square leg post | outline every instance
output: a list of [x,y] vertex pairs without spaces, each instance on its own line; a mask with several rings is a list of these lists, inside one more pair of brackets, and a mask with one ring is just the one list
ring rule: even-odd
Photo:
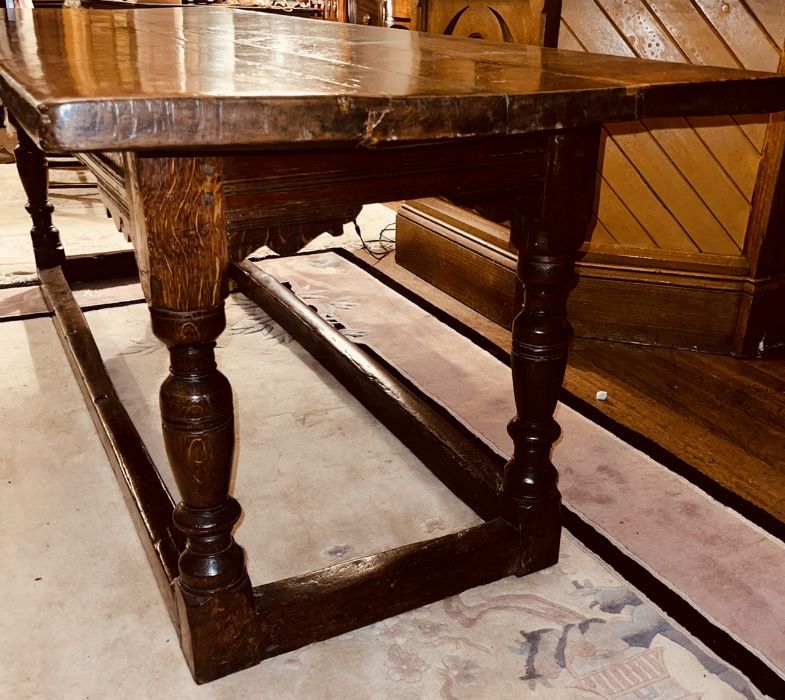
[[552,447],[561,431],[553,416],[566,370],[569,330],[566,314],[566,300],[574,281],[574,257],[582,244],[593,212],[600,129],[593,127],[560,132],[550,136],[543,197],[517,212],[512,219],[512,241],[518,250],[518,276],[524,291],[523,308],[514,320],[512,332],[512,376],[517,414],[507,427],[514,444],[514,455],[505,468],[502,501],[505,518],[520,529],[521,547],[518,576],[555,564],[558,559],[561,528],[558,474],[550,458]]
[[203,683],[258,663],[260,656],[260,642],[251,585],[246,570],[244,553],[231,534],[241,514],[239,503],[228,495],[235,443],[232,392],[228,380],[217,370],[214,354],[215,341],[225,327],[224,302],[227,290],[228,249],[225,228],[221,162],[220,158],[156,158],[128,153],[125,158],[127,185],[130,194],[137,261],[156,336],[168,347],[171,361],[170,372],[159,391],[165,446],[181,499],[174,512],[175,526],[186,535],[186,547],[179,560],[179,575],[174,584],[181,646],[196,682]]

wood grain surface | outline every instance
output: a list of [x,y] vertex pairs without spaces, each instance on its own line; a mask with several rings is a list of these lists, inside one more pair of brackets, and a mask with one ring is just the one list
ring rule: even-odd
[[455,594],[469,587],[481,585],[514,573],[518,562],[517,531],[505,521],[497,519],[456,533],[338,564],[333,567],[254,588],[254,593],[259,617],[265,657],[279,654],[299,647]]
[[222,304],[227,292],[226,270],[229,258],[226,230],[222,172],[223,160],[216,158],[146,158],[130,153],[125,156],[124,169],[133,227],[132,235],[140,277],[146,300],[150,306],[182,311],[206,310]]
[[785,108],[785,78],[684,64],[671,65],[508,44],[488,44],[465,39],[307,20],[226,8],[206,7],[98,11],[19,10],[0,16],[5,25],[0,44],[0,99],[47,151],[71,151],[229,147],[243,145],[349,142],[371,146],[388,142],[505,134],[657,116],[775,111]]

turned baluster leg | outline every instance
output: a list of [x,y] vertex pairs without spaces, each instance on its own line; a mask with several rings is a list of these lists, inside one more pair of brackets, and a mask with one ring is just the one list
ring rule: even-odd
[[225,327],[224,307],[220,305],[204,311],[188,312],[151,308],[153,332],[169,347],[171,367],[159,393],[165,446],[181,497],[173,516],[176,527],[186,535],[186,549],[180,556],[177,601],[183,649],[197,681],[205,682],[256,663],[260,659],[255,616],[243,550],[234,540],[232,532],[241,514],[239,503],[228,495],[235,441],[232,391],[228,379],[217,370],[214,354],[215,341]]
[[46,269],[62,265],[66,259],[59,232],[52,222],[52,214],[54,207],[48,199],[48,168],[45,153],[43,153],[9,113],[9,120],[16,129],[18,142],[14,152],[18,172],[28,200],[26,208],[31,217],[33,224],[30,234],[32,239],[36,264],[39,269]]
[[518,250],[518,275],[524,289],[523,307],[512,325],[512,375],[517,414],[507,428],[514,442],[514,455],[506,465],[502,499],[505,517],[520,528],[521,542],[520,575],[554,564],[558,558],[561,523],[557,472],[550,458],[552,447],[561,432],[553,416],[566,369],[569,328],[566,317],[566,300],[574,279],[574,258],[584,239],[593,208],[599,137],[599,129],[583,129],[563,132],[551,137],[548,150],[544,198],[517,214],[512,221],[512,239]]
[[229,494],[235,440],[232,392],[228,380],[217,370],[214,353],[215,342],[225,327],[224,298],[226,294],[228,255],[223,208],[220,159],[150,158],[129,154],[125,158],[140,276],[150,308],[154,334],[170,349],[170,371],[159,392],[165,446],[181,499],[174,512],[174,523],[187,537],[186,547],[179,560],[179,578],[174,582],[182,649],[197,682],[206,682],[257,663],[260,659],[260,642],[251,586],[246,570],[244,553],[231,534],[242,512],[238,503]]

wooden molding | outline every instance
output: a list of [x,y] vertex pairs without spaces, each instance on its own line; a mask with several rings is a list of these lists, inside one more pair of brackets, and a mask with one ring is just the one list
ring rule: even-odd
[[[742,256],[714,256],[702,254],[676,254],[586,242],[577,265],[577,283],[568,302],[570,321],[577,336],[748,356],[763,355],[780,348],[785,338],[785,322],[777,322],[777,315],[770,312],[785,302],[785,273],[757,278],[751,276],[748,261]],[[397,218],[397,262],[496,322],[509,328],[522,296],[515,279],[515,252],[509,240],[509,229],[437,198],[405,203]]]

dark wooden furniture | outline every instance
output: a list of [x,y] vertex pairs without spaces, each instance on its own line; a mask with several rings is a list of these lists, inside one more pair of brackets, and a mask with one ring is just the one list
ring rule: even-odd
[[489,2],[481,2],[477,0],[388,0],[382,8],[383,26],[495,41],[555,46],[558,29],[561,0],[496,0]]
[[159,9],[163,7],[194,7],[207,4],[216,7],[227,7],[307,18],[328,19],[335,19],[335,0],[180,0],[80,0],[80,6],[85,8],[100,9]]
[[[524,575],[557,561],[560,533],[560,498],[550,450],[560,431],[553,417],[567,356],[566,296],[573,276],[573,260],[591,218],[601,123],[669,115],[785,109],[785,77],[646,62],[318,22],[215,8],[145,11],[35,11],[2,16],[7,42],[0,46],[0,96],[21,128],[18,158],[35,223],[33,236],[42,287],[120,482],[176,627],[194,679],[203,683],[283,652],[509,574]],[[276,237],[279,242],[361,203],[441,194],[507,211],[519,253],[518,271],[527,293],[513,330],[512,371],[517,414],[509,425],[515,453],[505,465],[380,364],[359,354],[276,282],[241,260],[248,249]],[[213,347],[225,324],[223,305],[230,275],[353,389],[485,523],[471,529],[252,589],[242,552],[232,535],[241,507],[229,494],[234,439],[232,387],[215,366]],[[63,254],[35,162],[39,150],[120,154],[128,197],[128,225],[155,334],[169,347],[172,368],[159,393],[164,437],[180,498],[176,507],[122,408],[84,320],[62,276]],[[70,32],[82,39],[83,53],[71,51]]]
[[[578,262],[579,281],[570,299],[570,316],[577,335],[746,356],[780,352],[785,343],[785,227],[782,115],[726,115],[706,118],[653,119],[604,126],[596,216]],[[564,0],[544,5],[545,16],[530,10],[543,2],[511,1],[519,19],[531,23],[525,41],[535,43],[540,39],[573,50],[784,72],[785,6],[780,0],[720,3],[673,0],[663,3],[608,0]],[[515,258],[507,223],[500,225],[436,199],[404,206],[398,221],[398,261],[403,265],[502,324],[510,325],[516,303]],[[449,32],[483,33],[487,23],[467,10]],[[450,0],[425,0],[430,18]],[[427,23],[428,31],[449,31],[441,20]]]
[[378,26],[382,25],[383,6],[381,0],[79,0],[82,7],[98,9],[119,9],[132,7],[140,9],[173,6],[193,7],[208,4],[215,7],[227,7],[300,17]]

